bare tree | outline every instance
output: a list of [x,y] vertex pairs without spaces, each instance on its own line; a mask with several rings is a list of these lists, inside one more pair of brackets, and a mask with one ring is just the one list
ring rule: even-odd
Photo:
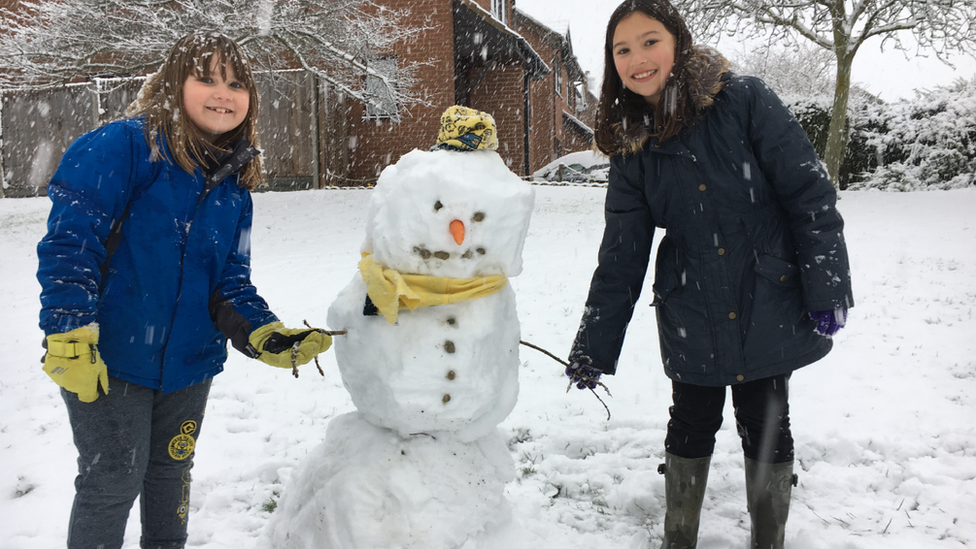
[[407,10],[393,10],[369,0],[39,0],[23,2],[21,11],[0,10],[0,88],[45,89],[87,77],[141,75],[156,69],[175,40],[192,31],[215,30],[232,37],[246,50],[258,70],[305,69],[353,97],[367,103],[394,101],[401,106],[426,101],[422,91],[416,90],[415,65],[401,66],[375,62],[381,54],[390,52],[394,43],[413,40],[426,27],[405,25]]
[[676,5],[689,20],[689,26],[705,40],[724,33],[744,37],[764,37],[769,43],[784,42],[795,44],[807,41],[833,53],[836,59],[836,76],[831,121],[824,160],[832,180],[837,184],[840,165],[847,145],[848,136],[845,130],[853,61],[860,47],[872,37],[882,36],[882,47],[889,45],[907,54],[910,46],[902,42],[902,32],[908,32],[914,38],[916,53],[927,50],[946,63],[949,53],[976,53],[976,3],[971,0],[676,0]]
[[800,44],[795,47],[779,47],[763,43],[756,47],[744,47],[739,54],[725,52],[732,64],[732,69],[738,73],[758,76],[780,96],[801,97],[826,97],[834,91],[835,60],[831,52],[806,44]]

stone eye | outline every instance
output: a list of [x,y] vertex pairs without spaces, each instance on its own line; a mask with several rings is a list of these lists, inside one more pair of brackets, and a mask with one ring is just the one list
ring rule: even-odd
[[437,211],[444,207],[443,206],[443,205],[439,200],[435,202],[434,206],[434,210]]
[[484,220],[485,216],[485,214],[481,212],[476,212],[478,213],[475,213],[472,219],[476,222],[480,222]]

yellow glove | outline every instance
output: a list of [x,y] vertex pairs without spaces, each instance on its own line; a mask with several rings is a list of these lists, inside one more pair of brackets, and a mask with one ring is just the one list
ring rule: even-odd
[[87,403],[95,401],[99,397],[98,388],[99,384],[106,395],[109,390],[107,369],[97,350],[99,332],[97,324],[91,324],[65,333],[48,335],[46,339],[47,352],[44,358],[43,370],[60,386],[70,392],[77,394],[80,401]]
[[273,322],[253,330],[249,337],[249,344],[259,353],[255,358],[269,365],[282,368],[292,368],[292,350],[297,345],[297,352],[294,357],[297,365],[302,365],[307,363],[320,353],[329,349],[332,343],[332,336],[310,329],[288,329],[280,322]]

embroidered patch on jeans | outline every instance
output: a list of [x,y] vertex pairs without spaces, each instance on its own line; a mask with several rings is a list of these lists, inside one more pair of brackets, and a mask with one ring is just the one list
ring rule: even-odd
[[195,445],[195,441],[193,437],[185,434],[180,434],[171,439],[168,447],[169,455],[176,460],[183,460],[188,458],[193,452]]

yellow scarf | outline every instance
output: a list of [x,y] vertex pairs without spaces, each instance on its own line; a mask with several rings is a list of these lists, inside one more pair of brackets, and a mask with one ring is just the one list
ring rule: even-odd
[[395,324],[399,310],[408,309],[412,311],[419,307],[424,307],[455,303],[485,297],[501,290],[507,283],[507,279],[504,275],[459,279],[400,273],[376,263],[370,254],[364,253],[359,266],[361,274],[367,286],[367,293],[373,303],[391,325]]

